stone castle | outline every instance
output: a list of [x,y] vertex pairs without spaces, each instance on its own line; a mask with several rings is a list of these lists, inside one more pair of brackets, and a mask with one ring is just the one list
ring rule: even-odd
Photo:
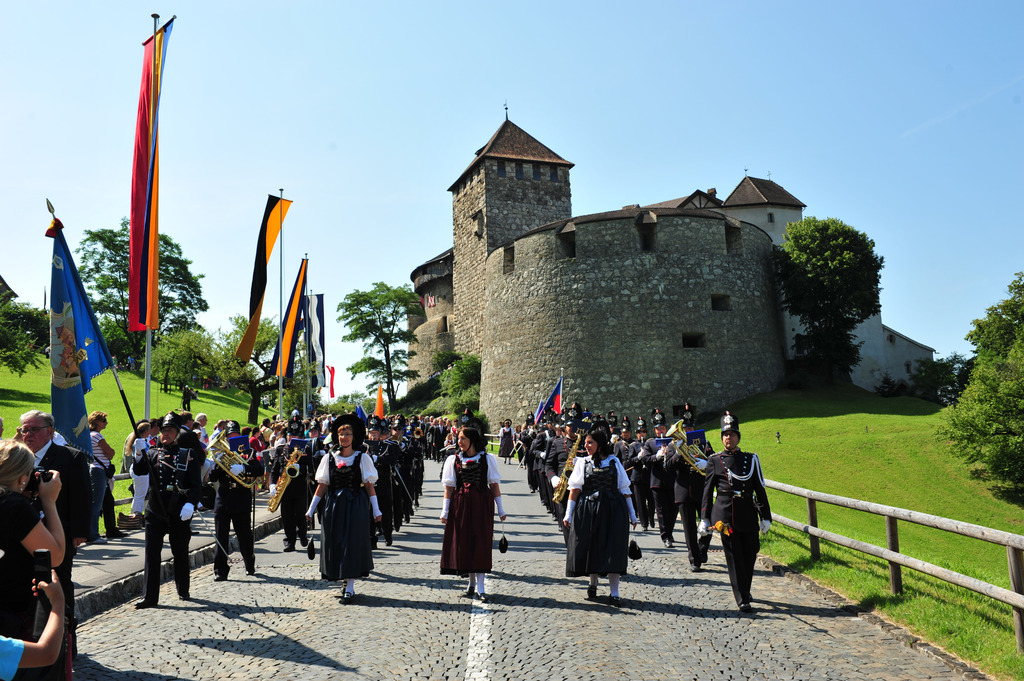
[[[647,206],[634,205],[602,213],[573,217],[571,207],[570,163],[507,119],[453,184],[453,247],[412,271],[414,288],[424,301],[424,315],[408,318],[417,338],[409,366],[426,379],[434,353],[445,349],[482,357],[480,409],[492,420],[509,418],[518,421],[534,411],[564,374],[563,404],[579,401],[586,409],[632,415],[647,414],[655,406],[676,417],[687,400],[709,411],[753,394],[774,390],[782,379],[798,325],[779,309],[770,260],[773,244],[781,244],[786,224],[801,220],[805,205],[775,182],[746,176],[724,201],[714,189]],[[864,357],[851,380],[871,390],[886,372],[906,383],[915,361],[932,355],[933,350],[891,330],[875,317],[858,328]]]

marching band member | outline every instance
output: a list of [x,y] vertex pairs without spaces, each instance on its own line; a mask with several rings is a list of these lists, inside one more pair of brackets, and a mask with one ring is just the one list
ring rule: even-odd
[[741,451],[739,447],[740,435],[737,418],[728,412],[721,418],[721,433],[724,450],[711,456],[706,467],[706,479],[702,502],[701,521],[697,531],[705,536],[715,529],[719,530],[734,596],[740,611],[750,612],[750,590],[757,554],[760,548],[758,533],[767,534],[771,525],[771,515],[759,459],[756,454]]
[[[386,546],[393,545],[394,517],[393,484],[393,468],[398,460],[398,449],[395,443],[381,439],[386,422],[376,416],[370,416],[366,427],[367,451],[379,477],[375,484],[381,517],[375,519],[384,538]],[[373,544],[376,549],[376,531],[373,531]]]
[[[711,535],[697,536],[697,530],[705,482],[705,476],[692,468],[685,458],[676,451],[669,458],[665,465],[666,469],[675,474],[675,499],[679,512],[679,518],[683,528],[691,571],[698,572],[708,560],[707,553],[711,540]],[[693,431],[693,414],[688,403],[681,419],[685,432]],[[696,465],[703,470],[707,464],[704,459],[696,459]]]
[[484,575],[492,570],[493,527],[495,510],[503,522],[507,517],[502,504],[500,488],[500,474],[495,456],[487,452],[481,422],[472,418],[458,431],[458,453],[448,456],[441,471],[444,490],[443,508],[440,518],[444,528],[441,558],[441,575],[457,574],[470,577],[464,597],[472,598],[475,591],[481,602],[487,603]]
[[[545,454],[545,476],[549,483],[552,493],[560,479],[572,448],[578,436],[577,430],[581,429],[584,425],[582,421],[583,410],[579,403],[574,403],[566,413],[565,422],[565,435],[549,439]],[[565,514],[565,504],[557,502],[551,497],[551,511],[562,532],[564,541],[568,544],[568,530],[561,521]]]
[[191,533],[190,523],[200,496],[201,486],[201,471],[205,456],[202,451],[179,443],[182,423],[178,415],[171,411],[162,420],[160,428],[160,442],[145,452],[135,451],[133,469],[136,475],[150,475],[150,493],[145,512],[144,597],[134,605],[138,609],[157,607],[159,601],[160,567],[164,536],[168,536],[173,558],[175,584],[180,600],[189,600],[190,575],[189,544]]
[[288,462],[297,445],[302,446],[296,463],[295,476],[291,477],[282,493],[279,501],[284,537],[283,552],[294,552],[297,538],[303,547],[308,544],[307,527],[305,512],[311,497],[308,486],[309,475],[312,470],[312,458],[309,453],[311,445],[303,443],[301,439],[295,439],[289,432],[286,444],[275,448],[270,473],[270,493],[272,499],[277,495],[282,476],[290,474],[287,468]]
[[665,437],[667,430],[667,423],[664,415],[658,409],[654,409],[652,415],[655,437],[646,441],[643,447],[642,462],[650,471],[650,486],[653,497],[660,535],[665,547],[672,548],[674,543],[674,527],[678,510],[675,501],[675,474],[665,468],[667,454],[665,446],[659,446],[656,441]]
[[629,522],[635,527],[637,520],[631,500],[629,479],[619,459],[612,454],[605,431],[595,427],[586,435],[584,443],[586,456],[577,456],[568,484],[568,501],[563,522],[569,529],[566,566],[566,577],[589,576],[590,582],[587,591],[587,599],[596,599],[598,575],[608,575],[610,589],[609,604],[616,606],[620,605],[619,588],[620,575],[627,571],[628,560]]
[[254,541],[251,512],[254,491],[234,478],[249,478],[255,481],[263,476],[264,466],[248,445],[248,438],[241,436],[238,421],[229,421],[226,427],[229,445],[234,449],[238,446],[238,452],[245,462],[230,464],[230,473],[215,465],[210,474],[210,481],[218,486],[214,506],[214,524],[216,540],[216,550],[214,563],[215,581],[226,581],[229,572],[228,557],[224,550],[228,546],[231,528],[233,524],[247,575],[253,575],[255,571]]
[[346,584],[341,600],[342,604],[351,604],[355,597],[355,580],[360,577],[367,577],[374,566],[371,545],[371,513],[374,520],[381,521],[381,512],[375,489],[378,473],[370,456],[361,450],[366,431],[362,419],[354,413],[337,417],[331,425],[333,446],[329,454],[324,456],[316,473],[317,488],[306,514],[307,519],[311,520],[321,499],[325,499],[321,531],[321,553],[320,568],[323,579],[330,581],[345,580]]

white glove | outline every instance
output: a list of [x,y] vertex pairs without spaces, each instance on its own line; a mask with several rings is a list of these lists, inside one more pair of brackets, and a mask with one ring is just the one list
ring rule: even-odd
[[771,526],[771,520],[761,520],[759,529],[761,533],[766,535],[769,531]]
[[180,518],[183,521],[187,521],[191,519],[194,513],[195,507],[191,502],[186,502],[181,509]]
[[381,513],[376,495],[370,496],[370,501],[372,513],[372,517],[376,518],[382,515]]
[[242,464],[232,464],[229,469],[232,475],[239,476],[243,473],[245,469]]
[[666,455],[666,447],[662,446],[659,450],[656,456],[660,459],[664,459]]
[[558,475],[551,475],[550,477],[550,481],[552,488],[557,488],[560,478]]
[[133,458],[135,462],[141,461],[143,455],[143,451],[141,450],[135,450],[133,453]]
[[311,501],[309,508],[306,513],[306,518],[312,518],[315,512],[317,506],[321,499],[321,497],[317,495],[314,495]]
[[443,519],[447,519],[449,515],[451,500],[450,498],[444,498],[443,503],[442,512],[440,518]]
[[695,463],[698,469],[702,471],[706,469],[708,463],[707,460],[701,459],[696,459]]
[[277,492],[277,485],[272,483],[269,487],[269,491],[271,496],[276,496]]
[[629,513],[629,517],[630,523],[634,525],[638,523],[638,519],[633,504],[631,497],[626,497],[627,504]]
[[503,508],[503,504],[501,496],[497,496],[495,500],[497,515],[501,518],[506,517],[506,514]]
[[573,513],[577,503],[577,500],[569,499],[567,504],[565,516],[564,516],[563,520],[565,524],[571,524]]
[[707,521],[702,519],[699,524],[697,528],[697,534],[702,537],[711,536],[712,532],[709,525]]

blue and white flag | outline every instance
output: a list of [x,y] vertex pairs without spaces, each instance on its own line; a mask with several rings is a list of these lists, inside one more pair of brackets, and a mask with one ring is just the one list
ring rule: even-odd
[[309,365],[312,370],[311,381],[311,388],[316,389],[326,387],[324,345],[325,347],[324,326],[324,294],[307,295],[307,306],[305,336],[307,344],[307,354]]
[[361,405],[357,405],[355,413],[362,419],[365,425],[367,421],[367,415],[363,409]]
[[63,226],[55,217],[46,235],[54,239],[51,279],[50,335],[51,389],[51,408],[55,422],[55,428],[70,444],[90,454],[92,449],[84,395],[91,390],[91,380],[114,364],[103,337],[62,232]]

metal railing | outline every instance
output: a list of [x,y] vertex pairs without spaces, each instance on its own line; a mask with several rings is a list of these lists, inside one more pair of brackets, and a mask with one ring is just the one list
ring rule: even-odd
[[[806,524],[772,513],[773,521],[809,535],[811,560],[820,560],[819,538],[888,561],[890,585],[893,594],[902,594],[903,588],[901,567],[906,567],[961,587],[966,588],[1011,606],[1013,610],[1014,629],[1018,653],[1024,653],[1024,536],[924,513],[805,489],[766,479],[766,487],[807,499],[807,520]],[[985,541],[1006,547],[1012,591],[900,553],[898,527],[896,523],[900,520]],[[819,502],[883,516],[885,520],[886,547],[881,547],[818,528],[817,508]]]

